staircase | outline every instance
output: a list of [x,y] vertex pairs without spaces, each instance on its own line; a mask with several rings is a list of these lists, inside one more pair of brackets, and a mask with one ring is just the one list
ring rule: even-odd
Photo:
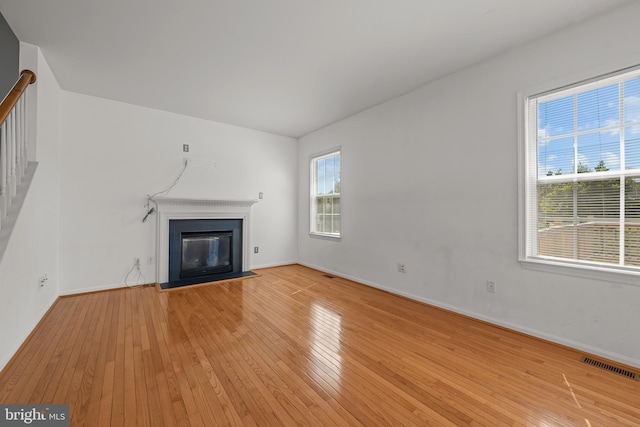
[[4,99],[0,105],[0,260],[4,251],[15,218],[11,214],[19,211],[19,203],[24,197],[25,189],[23,183],[33,171],[29,166],[27,148],[27,117],[28,113],[25,93],[28,87],[36,81],[36,74],[29,70],[24,70],[16,83]]

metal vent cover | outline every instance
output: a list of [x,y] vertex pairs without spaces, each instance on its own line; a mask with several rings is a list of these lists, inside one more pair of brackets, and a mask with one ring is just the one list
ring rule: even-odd
[[581,360],[582,362],[608,371],[616,374],[624,376],[633,380],[640,381],[640,374],[620,367],[615,366],[605,362],[597,360],[587,356],[583,356]]

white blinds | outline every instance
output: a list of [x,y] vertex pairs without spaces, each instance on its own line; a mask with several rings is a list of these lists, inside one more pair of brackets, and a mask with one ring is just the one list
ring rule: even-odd
[[582,263],[604,264],[624,268],[640,268],[640,69],[528,98],[527,102],[526,231],[526,243],[527,257],[545,258]]

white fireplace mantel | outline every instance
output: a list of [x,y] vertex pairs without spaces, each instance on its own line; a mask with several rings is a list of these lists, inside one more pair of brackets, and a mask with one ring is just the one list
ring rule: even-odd
[[259,200],[223,200],[201,199],[159,198],[150,199],[155,206],[157,215],[156,252],[156,276],[159,283],[168,282],[169,272],[169,221],[183,219],[242,219],[242,243],[243,249],[242,268],[244,272],[250,270],[250,256],[251,250],[250,228],[251,207]]

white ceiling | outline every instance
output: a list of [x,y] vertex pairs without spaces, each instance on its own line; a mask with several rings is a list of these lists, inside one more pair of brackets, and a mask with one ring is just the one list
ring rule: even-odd
[[21,41],[40,46],[62,88],[67,90],[294,137],[303,135],[491,56],[620,5],[629,0],[167,0],[0,0],[0,11]]

